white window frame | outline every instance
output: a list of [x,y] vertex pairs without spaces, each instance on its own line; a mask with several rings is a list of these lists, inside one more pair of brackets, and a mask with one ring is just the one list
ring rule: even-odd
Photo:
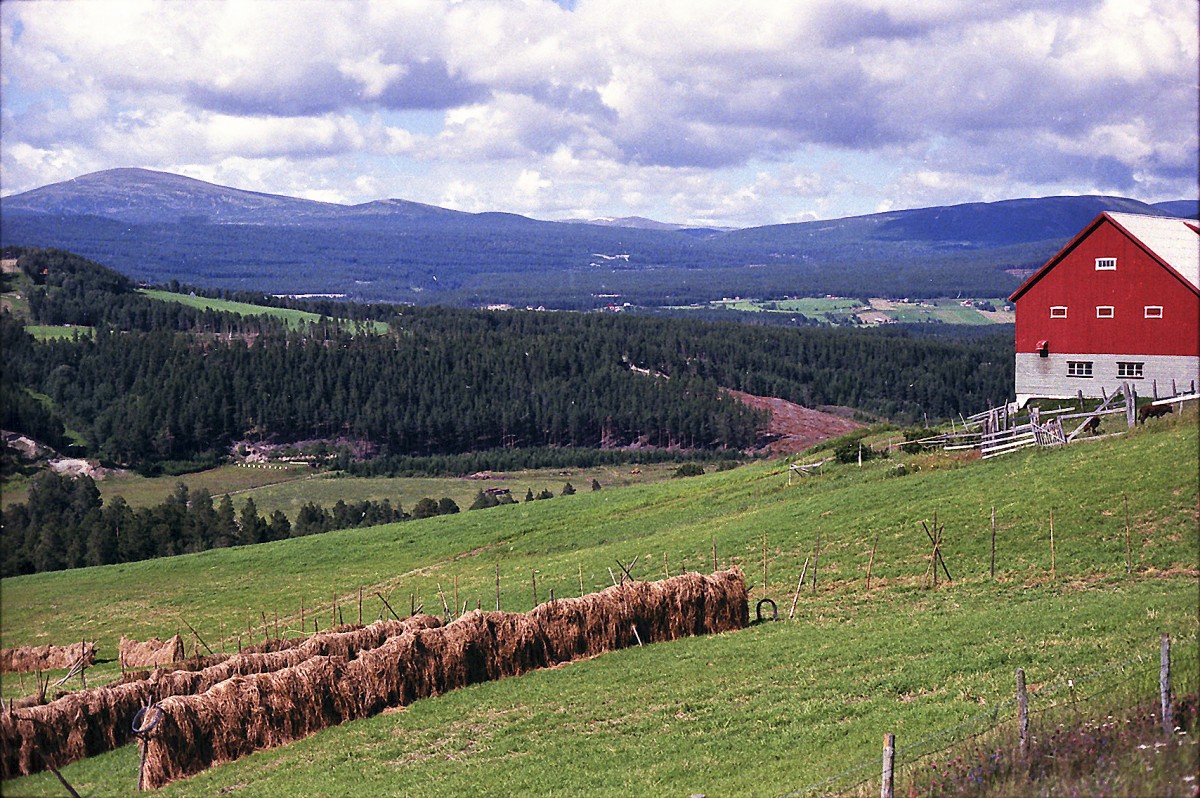
[[1067,361],[1067,377],[1085,378],[1090,379],[1093,375],[1093,369],[1094,361]]
[[1117,361],[1117,377],[1120,379],[1144,379],[1144,362],[1129,362]]
[[1159,319],[1163,318],[1163,306],[1146,305],[1148,306],[1144,306],[1144,318],[1151,319]]
[[1114,306],[1096,306],[1096,318],[1101,319],[1111,319],[1115,317],[1115,310]]
[[1050,306],[1050,318],[1067,318],[1068,306]]
[[1095,270],[1117,270],[1117,258],[1112,257],[1095,258]]

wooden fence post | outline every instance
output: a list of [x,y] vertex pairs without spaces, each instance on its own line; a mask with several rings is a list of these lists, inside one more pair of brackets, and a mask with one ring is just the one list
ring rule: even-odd
[[995,506],[991,505],[991,556],[990,571],[991,577],[994,581],[995,575],[996,530],[995,513]]
[[1165,737],[1170,738],[1174,730],[1173,714],[1171,703],[1170,660],[1170,636],[1164,632],[1161,637],[1160,670],[1160,691],[1162,714],[1162,724]]
[[1131,532],[1129,518],[1128,496],[1124,493],[1125,525],[1125,531],[1127,554],[1127,575],[1131,575],[1132,571],[1131,548]]
[[873,544],[869,560],[866,582],[866,591],[869,592],[874,558],[880,533],[878,530],[873,543]]
[[1051,510],[1049,521],[1050,543],[1051,565],[1051,580],[1056,582],[1056,556],[1054,536],[1054,524],[1053,513]]
[[813,560],[813,566],[814,572],[811,592],[815,595],[817,588],[817,579],[819,558],[821,543],[821,529],[819,528]]
[[500,573],[499,564],[497,563],[495,567],[495,595],[496,593],[495,605],[496,611],[500,612]]
[[886,733],[884,737],[882,768],[881,798],[894,798],[894,771],[895,737],[894,733]]
[[1028,753],[1029,739],[1029,727],[1028,704],[1024,669],[1018,668],[1016,674],[1018,709],[1019,748],[1021,756],[1025,757]]

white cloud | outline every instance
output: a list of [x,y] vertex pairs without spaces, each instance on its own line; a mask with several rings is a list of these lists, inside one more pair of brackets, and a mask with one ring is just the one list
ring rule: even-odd
[[[85,0],[67,2],[0,3],[0,75],[5,95],[0,160],[9,192],[61,179],[69,168],[227,164],[216,171],[265,181],[260,187],[299,185],[300,191],[366,202],[380,192],[475,210],[520,208],[543,216],[594,209],[595,215],[676,214],[680,220],[747,223],[872,210],[882,204],[961,201],[1063,191],[1125,193],[1153,200],[1196,194],[1196,5],[1175,0],[927,0],[820,0],[788,4],[770,0],[580,0],[570,12],[547,0],[407,0],[400,2]],[[408,109],[437,111],[445,120],[438,130],[407,128],[391,114]]]

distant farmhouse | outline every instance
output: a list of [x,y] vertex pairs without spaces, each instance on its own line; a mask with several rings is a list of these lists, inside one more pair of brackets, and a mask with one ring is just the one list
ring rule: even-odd
[[1195,220],[1106,212],[1095,219],[1054,257],[1029,278],[1009,298],[1016,306],[1016,396],[1018,406],[1033,398],[1098,397],[1128,381],[1139,395],[1189,390],[1200,378],[1200,227]]

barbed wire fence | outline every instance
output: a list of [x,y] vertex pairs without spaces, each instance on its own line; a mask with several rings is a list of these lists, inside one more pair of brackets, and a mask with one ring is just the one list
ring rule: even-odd
[[[1159,650],[1147,644],[1145,651],[1082,675],[1047,683],[1027,692],[1029,724],[1034,729],[1045,728],[1040,720],[1056,710],[1074,711],[1081,719],[1089,711],[1110,712],[1143,704],[1159,694],[1160,662]],[[896,745],[894,751],[894,774],[910,774],[931,758],[984,738],[999,738],[1009,733],[1015,745],[1020,703],[1013,682],[1014,696],[960,722],[933,732],[917,740]],[[815,796],[878,795],[883,774],[881,751],[877,749],[857,765],[785,794],[786,798],[811,798]],[[1172,661],[1176,663],[1196,663],[1198,633],[1171,639]],[[1195,690],[1197,674],[1185,664],[1188,688]],[[886,730],[880,729],[881,741]]]

